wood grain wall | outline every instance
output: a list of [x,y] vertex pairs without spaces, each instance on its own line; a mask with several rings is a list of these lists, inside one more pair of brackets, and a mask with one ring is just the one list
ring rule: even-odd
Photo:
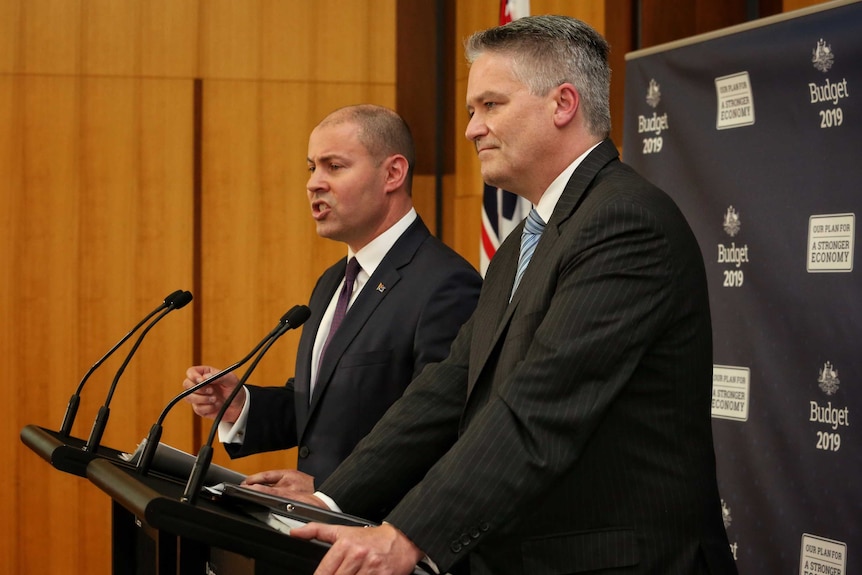
[[[316,238],[305,197],[307,133],[333,108],[362,101],[397,107],[397,65],[413,52],[397,50],[397,9],[410,10],[410,3],[385,0],[0,0],[0,350],[9,409],[0,420],[0,523],[0,574],[110,572],[110,501],[86,480],[56,471],[21,444],[17,434],[27,423],[58,428],[70,394],[86,370],[127,330],[176,288],[194,292],[194,304],[171,314],[146,339],[119,384],[103,443],[129,450],[142,438],[164,404],[179,391],[185,367],[200,361],[223,367],[245,354],[292,304],[305,302],[319,273],[345,252],[341,245]],[[477,265],[481,182],[474,152],[463,137],[467,119],[463,106],[467,72],[461,53],[461,40],[474,30],[497,24],[498,0],[453,2],[453,134],[454,166],[443,175],[443,238]],[[608,35],[620,60],[631,41],[633,3],[628,0],[533,0],[532,13],[563,13],[583,18]],[[85,438],[126,348],[94,374],[84,391],[74,435]],[[275,345],[256,373],[254,380],[278,385],[292,372],[298,333],[292,332]],[[166,421],[164,441],[193,451],[209,428],[181,404]],[[434,228],[434,175],[420,173],[413,193],[421,216]],[[230,465],[245,471],[294,465],[293,450],[241,460]],[[794,9],[817,1],[783,0]],[[622,95],[622,83],[616,74],[616,93]],[[219,447],[217,461],[228,462]]]
[[[172,313],[147,337],[116,390],[104,444],[124,449],[134,448],[166,402],[179,391],[185,368],[198,359],[221,367],[243,356],[293,304],[306,302],[317,275],[345,251],[340,245],[317,239],[305,197],[307,133],[333,108],[361,101],[395,106],[395,1],[165,0],[1,0],[0,9],[0,263],[0,340],[11,413],[3,417],[0,456],[3,465],[0,519],[5,526],[0,543],[0,573],[109,573],[110,501],[86,480],[57,472],[22,445],[17,435],[27,423],[57,429],[76,382],[109,347],[174,289],[190,289],[195,295],[194,305]],[[125,351],[125,347],[93,376],[84,391],[73,435],[85,438]],[[279,385],[292,371],[298,332],[279,341],[255,374],[259,380]],[[166,420],[165,441],[192,450],[198,435],[208,432],[183,404]],[[291,452],[247,459],[233,466],[247,471],[294,465]]]

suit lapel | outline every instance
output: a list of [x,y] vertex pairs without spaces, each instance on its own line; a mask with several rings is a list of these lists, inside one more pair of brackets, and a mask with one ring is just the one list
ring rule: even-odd
[[[431,234],[419,217],[413,223],[396,242],[381,262],[349,309],[341,325],[329,344],[325,355],[331,359],[321,364],[309,411],[309,418],[316,408],[323,394],[330,383],[339,361],[333,361],[333,357],[340,359],[351,343],[359,334],[376,309],[391,292],[399,282],[401,277],[400,269],[410,262],[421,244]],[[300,429],[300,436],[304,431],[304,422]]]
[[309,387],[311,379],[311,362],[315,339],[324,314],[334,294],[341,286],[344,276],[346,264],[346,257],[328,269],[322,275],[309,303],[312,314],[304,325],[297,351],[297,359],[296,372],[294,380],[294,391],[298,429],[303,429],[308,419],[309,393]]
[[[501,318],[496,325],[488,325],[486,333],[481,329],[474,330],[471,354],[468,394],[472,391],[489,358],[505,333],[519,303],[527,291],[526,286],[537,283],[535,279],[548,272],[548,261],[560,237],[562,224],[570,218],[584,198],[591,183],[600,169],[619,155],[611,139],[605,139],[582,161],[570,178],[537,245],[529,265],[521,281],[521,287],[508,302],[514,280],[520,248],[520,237],[524,222],[511,232],[491,262],[485,285],[493,285],[493,292],[488,292],[490,316]],[[493,275],[495,280],[487,281]],[[490,338],[487,333],[494,333]]]

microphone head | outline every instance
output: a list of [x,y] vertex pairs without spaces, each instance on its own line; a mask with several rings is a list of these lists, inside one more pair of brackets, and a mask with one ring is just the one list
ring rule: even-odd
[[291,321],[292,316],[300,306],[296,305],[290,309],[282,315],[279,321],[279,327]]
[[164,298],[163,302],[165,306],[169,306],[173,304],[175,300],[183,294],[183,290],[176,290]]
[[174,309],[179,309],[183,307],[193,300],[193,295],[188,291],[179,291],[178,295],[169,302],[170,306]]
[[311,311],[306,305],[296,305],[284,315],[282,319],[287,329],[294,329],[300,326],[310,317]]

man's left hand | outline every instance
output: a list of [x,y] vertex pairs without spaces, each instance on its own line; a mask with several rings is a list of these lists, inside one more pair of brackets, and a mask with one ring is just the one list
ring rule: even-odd
[[368,528],[310,523],[300,528],[293,528],[290,532],[290,536],[308,540],[313,539],[331,543],[332,546],[315,571],[315,575],[409,575],[424,556],[423,552],[401,532],[389,524]]
[[291,469],[271,470],[248,475],[241,485],[263,492],[311,504],[325,509],[329,509],[321,500],[314,496],[314,480],[313,476]]

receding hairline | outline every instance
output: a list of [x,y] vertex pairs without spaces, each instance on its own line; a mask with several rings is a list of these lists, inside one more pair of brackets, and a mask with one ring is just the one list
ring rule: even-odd
[[412,169],[415,162],[415,145],[409,127],[401,116],[396,112],[386,107],[372,104],[358,104],[337,109],[325,117],[315,128],[351,124],[358,126],[357,135],[360,142],[369,152],[379,160],[395,153],[405,156]]

